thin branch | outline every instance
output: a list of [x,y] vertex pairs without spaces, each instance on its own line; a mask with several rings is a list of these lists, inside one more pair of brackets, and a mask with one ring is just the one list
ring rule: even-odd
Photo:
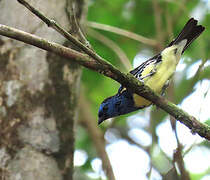
[[98,55],[91,50],[89,44],[84,45],[84,44],[79,41],[73,36],[65,30],[55,21],[46,17],[46,16],[39,11],[33,7],[28,3],[24,0],[16,0],[24,6],[34,14],[38,17],[50,27],[52,28],[60,34],[71,42],[83,51],[92,57],[99,62],[103,61],[103,59]]
[[97,152],[102,161],[103,167],[108,179],[111,180],[115,180],[114,174],[113,171],[108,155],[106,151],[105,140],[103,134],[99,128],[97,128],[97,122],[90,112],[90,109],[87,108],[90,107],[90,106],[86,99],[85,98],[84,93],[81,93],[80,104],[80,109],[82,113],[82,117],[80,117],[80,123],[86,130],[87,128],[88,133],[93,141],[94,144]]
[[172,21],[171,12],[169,12],[169,4],[166,5],[166,7],[167,5],[165,14],[166,18],[167,30],[168,36],[170,41],[172,41],[172,40],[174,37],[173,30],[173,26]]
[[56,43],[50,42],[44,39],[16,29],[0,24],[0,34],[10,38],[18,40],[35,46],[40,48],[57,54],[63,57],[73,59],[77,63],[86,67],[90,69],[98,72],[108,77],[109,77],[123,85],[123,86],[133,90],[137,94],[143,97],[152,102],[164,110],[171,115],[176,119],[187,126],[193,133],[198,133],[202,137],[207,138],[205,139],[210,140],[210,127],[206,124],[199,122],[195,117],[191,116],[187,113],[163,97],[153,92],[150,88],[139,81],[129,73],[127,75],[121,72],[113,66],[107,62],[103,61],[99,62],[87,55],[65,47]]
[[199,66],[196,72],[191,81],[191,84],[189,89],[193,89],[194,86],[198,81],[202,72],[204,66],[208,59],[205,51],[203,50],[206,49],[205,44],[203,41],[205,40],[202,38],[198,40],[200,40],[200,43],[199,50],[202,60],[202,62]]
[[175,167],[175,163],[177,163],[180,173],[181,180],[190,180],[189,174],[185,167],[183,155],[183,147],[178,138],[177,129],[176,130],[177,121],[173,118],[175,117],[170,116],[171,125],[176,138],[177,146],[176,151],[174,151],[173,156],[173,162]]
[[154,11],[155,23],[156,30],[158,42],[159,42],[158,46],[158,50],[162,50],[163,48],[164,40],[164,36],[162,28],[161,12],[161,7],[160,9],[159,2],[156,0],[152,0],[153,7]]
[[137,146],[141,149],[142,149],[149,154],[150,154],[149,148],[150,148],[149,146],[145,146],[138,143],[134,140],[128,135],[128,130],[130,130],[126,127],[127,128],[123,127],[114,125],[112,128],[118,129],[116,130],[119,132],[120,136],[120,138],[124,139],[129,142],[129,143]]
[[178,9],[174,15],[173,18],[172,22],[174,23],[172,24],[177,24],[178,20],[179,22],[180,17],[182,17],[182,16],[187,14],[188,16],[189,14],[189,13],[187,9],[187,7],[188,1],[192,1],[190,0],[183,0],[179,2],[177,1],[173,1],[176,2],[175,4],[179,7],[176,9]]
[[107,46],[117,54],[121,62],[124,66],[127,71],[130,71],[132,67],[132,66],[127,56],[124,52],[115,42],[110,39],[106,37],[100,33],[94,30],[90,29],[88,31],[88,35],[89,35],[101,42]]
[[135,40],[150,46],[156,47],[157,45],[157,41],[156,41],[152,39],[146,38],[142,36],[132,32],[125,30],[115,27],[108,25],[102,24],[95,22],[89,22],[91,21],[87,22],[87,24],[88,26],[93,28],[107,31],[115,33]]
[[[67,0],[66,3],[66,8],[67,16],[71,25],[72,26],[71,31],[76,31],[72,33],[75,34],[79,37],[79,39],[84,45],[85,43],[87,47],[91,48],[89,43],[85,37],[79,25],[79,23],[76,18],[75,11],[73,7],[74,3],[74,0]],[[73,28],[74,26],[74,30]]]
[[[197,82],[199,82],[199,80],[202,80],[202,75],[205,71],[205,70],[204,66],[208,59],[209,58],[206,58],[204,54],[206,53],[201,54],[204,55],[204,56],[201,63],[198,68],[194,76],[188,80],[188,84],[187,89],[184,93],[182,93],[181,99],[185,98],[187,96],[193,92],[194,91],[194,87]],[[182,82],[179,84],[183,84]],[[206,78],[208,78],[207,76]]]
[[199,66],[195,74],[192,78],[190,82],[190,87],[188,88],[187,95],[191,93],[192,91],[193,93],[193,89],[195,85],[198,81],[200,77],[200,75],[204,66],[208,59],[206,58],[207,59],[202,59],[202,62]]
[[176,150],[176,152],[174,152],[173,157],[174,161],[177,162],[178,167],[180,171],[180,174],[181,180],[190,180],[190,177],[188,171],[185,169],[183,156],[182,153],[182,149],[183,149],[181,145],[182,144],[178,144],[178,146]]

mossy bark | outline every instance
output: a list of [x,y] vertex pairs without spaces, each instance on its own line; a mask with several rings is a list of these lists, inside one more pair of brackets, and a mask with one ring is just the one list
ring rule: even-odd
[[[70,180],[73,179],[73,163],[74,141],[74,123],[77,117],[77,101],[78,97],[81,72],[81,67],[52,53],[48,53],[37,48],[2,37],[0,37],[0,137],[0,179],[15,179],[19,178],[28,180],[35,179],[55,180],[66,179]],[[49,28],[42,22],[16,1],[1,0],[0,5],[4,3],[4,6],[0,6],[0,13],[1,11],[0,22],[3,24],[15,27],[67,46],[70,46],[63,37]],[[70,24],[72,23],[68,13],[73,13],[70,11],[66,11],[67,5],[74,3],[69,0],[56,0],[52,2],[51,0],[39,1],[31,0],[30,3],[41,11],[47,16],[55,20],[68,30],[75,27]],[[77,4],[77,17],[85,17],[82,15],[84,2]],[[77,31],[73,31],[75,36],[77,36]]]

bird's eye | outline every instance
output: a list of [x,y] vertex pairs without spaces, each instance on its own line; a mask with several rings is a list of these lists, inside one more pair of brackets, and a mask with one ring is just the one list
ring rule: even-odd
[[105,112],[108,110],[108,106],[104,106],[103,109],[104,113]]
[[174,51],[174,54],[176,54],[178,49],[177,47]]

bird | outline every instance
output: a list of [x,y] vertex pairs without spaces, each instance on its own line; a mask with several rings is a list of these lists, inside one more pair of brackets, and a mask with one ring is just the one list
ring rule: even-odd
[[[147,60],[134,69],[130,71],[131,74],[140,81],[141,81],[148,86],[155,92],[162,95],[167,87],[171,78],[176,70],[176,67],[181,57],[181,56],[188,47],[206,28],[201,25],[197,25],[198,21],[194,18],[190,18],[176,38],[169,43],[168,46],[159,53],[153,57]],[[153,103],[146,99],[136,94],[130,89],[126,88],[121,85],[117,93],[113,96],[106,98],[100,105],[98,113],[98,124],[100,124],[107,119],[122,115],[150,106]]]

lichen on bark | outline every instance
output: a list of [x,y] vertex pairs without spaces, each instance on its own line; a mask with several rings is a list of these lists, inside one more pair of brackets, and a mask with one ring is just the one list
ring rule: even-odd
[[[71,63],[67,60],[61,60],[61,58],[53,54],[3,37],[0,40],[0,136],[0,151],[2,147],[6,150],[0,160],[4,159],[8,156],[7,163],[0,163],[0,174],[8,172],[7,178],[12,179],[25,179],[29,180],[34,179],[72,179],[73,171],[74,131],[74,124],[77,114],[77,96],[79,92],[79,86],[81,71],[80,65]],[[64,44],[65,39],[56,32],[46,26],[26,9],[15,1],[2,0],[0,3],[5,5],[0,7],[0,22],[7,25],[12,26],[62,44]],[[49,0],[43,1],[39,1],[31,0],[32,5],[42,11],[46,15],[54,19],[67,29],[71,26],[65,10],[66,4],[68,0],[61,1],[57,0],[53,2]],[[11,9],[17,13],[12,13],[7,9]],[[20,166],[25,163],[24,167]]]

